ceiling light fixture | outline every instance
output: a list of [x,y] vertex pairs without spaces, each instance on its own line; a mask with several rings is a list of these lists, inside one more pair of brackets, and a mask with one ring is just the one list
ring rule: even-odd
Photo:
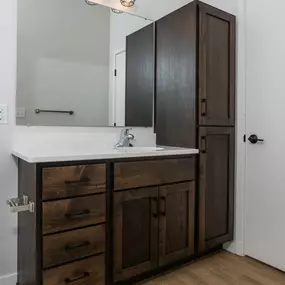
[[134,6],[136,0],[120,0],[121,4],[126,7],[130,7]]

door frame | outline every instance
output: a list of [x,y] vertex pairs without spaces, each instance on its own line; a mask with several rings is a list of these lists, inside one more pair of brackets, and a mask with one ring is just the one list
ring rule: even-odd
[[246,98],[247,94],[246,81],[247,76],[246,72],[247,52],[246,54],[247,46],[247,35],[246,30],[247,26],[246,19],[247,16],[246,11],[246,0],[237,1],[237,45],[236,47],[237,73],[236,81],[237,79],[236,106],[236,159],[235,182],[235,218],[234,241],[225,245],[224,248],[233,253],[243,256],[245,255],[245,211],[246,203],[245,199],[246,183],[246,151],[247,145],[244,141],[244,136],[246,133]]

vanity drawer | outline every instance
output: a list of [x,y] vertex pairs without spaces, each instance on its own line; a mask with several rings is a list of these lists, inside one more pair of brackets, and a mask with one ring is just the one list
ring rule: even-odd
[[70,284],[83,285],[105,285],[105,267],[104,265],[105,261],[104,255],[100,255],[94,257],[88,258],[80,261],[65,265],[52,269],[45,270],[43,273],[43,285],[66,285]]
[[141,187],[171,183],[186,181],[190,181],[195,179],[195,157],[188,157],[190,158],[167,159],[158,160],[150,161],[126,162],[122,163],[116,163],[114,167],[114,190],[120,190]]
[[61,231],[105,222],[106,218],[106,194],[100,194],[98,195],[93,195],[85,197],[46,202],[43,203],[43,233],[46,234],[53,233]]
[[89,256],[105,252],[105,225],[99,225],[97,226],[56,234],[43,237],[43,264],[44,268],[50,267],[72,261]]
[[88,194],[98,193],[106,191],[106,164],[95,164],[93,165],[86,165],[70,166],[62,167],[44,168],[42,173],[43,187],[43,200],[47,200],[77,196]]

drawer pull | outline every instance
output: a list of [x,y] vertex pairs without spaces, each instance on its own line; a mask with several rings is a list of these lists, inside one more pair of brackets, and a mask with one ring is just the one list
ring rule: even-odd
[[201,116],[204,117],[207,115],[207,99],[202,99],[201,102]]
[[90,273],[89,272],[85,272],[80,276],[72,279],[68,278],[65,279],[65,283],[68,284],[75,282],[79,280],[84,279],[90,276]]
[[154,197],[153,199],[152,197],[153,205],[154,203],[153,207],[154,206],[153,216],[154,218],[158,218],[158,198]]
[[65,250],[68,251],[74,250],[79,248],[86,247],[87,247],[91,244],[87,241],[84,242],[79,244],[70,245],[66,245]]
[[161,209],[163,208],[163,210],[161,210],[161,213],[162,216],[166,216],[166,197],[161,197],[161,203],[162,201],[161,205]]
[[90,210],[84,210],[81,212],[72,212],[65,214],[65,215],[67,219],[78,218],[86,216],[90,214]]
[[206,136],[201,136],[201,153],[205,154],[207,151],[207,141]]
[[65,184],[70,185],[68,184],[73,184],[86,183],[90,182],[90,180],[87,176],[87,178],[79,179],[81,180],[70,181],[66,180],[65,183]]

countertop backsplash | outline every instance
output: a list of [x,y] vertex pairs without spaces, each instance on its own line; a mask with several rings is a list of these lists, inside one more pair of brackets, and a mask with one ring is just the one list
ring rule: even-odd
[[[15,129],[13,141],[13,146],[21,145],[21,148],[25,148],[29,149],[34,147],[35,145],[44,144],[45,146],[61,148],[68,147],[75,148],[78,144],[81,148],[83,143],[94,145],[94,148],[99,147],[113,147],[118,142],[122,128],[104,127],[96,127],[92,128],[84,127],[27,127],[17,126]],[[132,128],[131,133],[135,135],[135,140],[133,142],[135,146],[156,146],[156,136],[153,131],[153,128]]]

